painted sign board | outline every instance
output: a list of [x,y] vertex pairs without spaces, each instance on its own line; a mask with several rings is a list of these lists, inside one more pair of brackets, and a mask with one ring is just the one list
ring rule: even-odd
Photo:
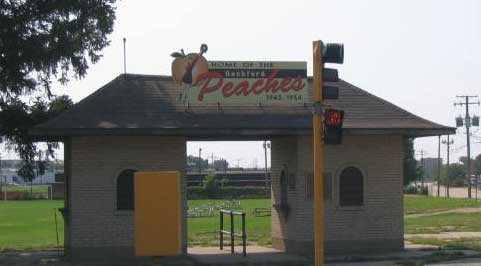
[[181,254],[181,203],[180,176],[179,172],[137,172],[134,177],[135,195],[135,252],[136,256],[172,256]]
[[199,106],[216,104],[225,106],[274,105],[303,105],[310,101],[308,92],[307,73],[307,62],[294,61],[290,62],[268,61],[207,61],[202,55],[207,51],[207,47],[201,46],[201,52],[184,55],[180,53],[171,54],[176,58],[172,65],[172,78],[179,88],[178,103],[193,106]]

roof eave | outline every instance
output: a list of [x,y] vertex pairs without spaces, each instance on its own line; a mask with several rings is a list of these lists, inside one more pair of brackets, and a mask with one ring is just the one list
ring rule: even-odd
[[[93,136],[182,136],[192,139],[236,139],[240,138],[249,139],[264,139],[268,137],[279,136],[302,135],[308,135],[312,134],[312,128],[81,128],[59,129],[35,128],[30,131],[30,135],[37,141],[59,141],[64,138],[68,137]],[[344,135],[403,135],[409,137],[422,137],[455,134],[456,128],[444,127],[440,128],[344,128]]]

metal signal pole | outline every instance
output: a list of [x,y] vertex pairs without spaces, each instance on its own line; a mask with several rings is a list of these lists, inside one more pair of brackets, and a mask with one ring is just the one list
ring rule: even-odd
[[323,167],[323,146],[324,144],[321,136],[323,131],[322,115],[322,63],[322,56],[321,41],[313,41],[313,98],[314,108],[313,123],[314,175],[314,218],[315,266],[320,266],[324,265],[324,222],[323,181],[322,177]]
[[468,198],[472,198],[471,191],[471,166],[470,145],[470,136],[471,118],[469,115],[469,105],[471,105],[475,104],[479,105],[480,103],[479,101],[475,102],[470,102],[469,99],[472,98],[476,98],[479,96],[460,95],[462,96],[455,96],[458,98],[464,98],[466,102],[462,102],[454,103],[454,106],[460,106],[465,105],[465,122],[467,141],[467,171],[468,193]]

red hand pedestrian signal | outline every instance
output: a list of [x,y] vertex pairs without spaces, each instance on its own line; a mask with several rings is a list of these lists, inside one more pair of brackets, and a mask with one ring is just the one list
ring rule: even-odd
[[325,120],[324,122],[326,126],[342,126],[344,111],[340,110],[330,109],[326,109],[325,116]]
[[342,128],[344,115],[344,111],[340,110],[332,109],[326,109],[324,115],[324,129],[323,138],[325,144],[330,144],[337,145],[342,143]]

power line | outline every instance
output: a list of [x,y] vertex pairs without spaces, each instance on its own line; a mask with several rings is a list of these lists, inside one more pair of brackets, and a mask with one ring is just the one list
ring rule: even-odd
[[451,149],[452,152],[456,153],[463,149],[467,147],[468,146],[464,144],[464,145],[459,146],[452,148]]

